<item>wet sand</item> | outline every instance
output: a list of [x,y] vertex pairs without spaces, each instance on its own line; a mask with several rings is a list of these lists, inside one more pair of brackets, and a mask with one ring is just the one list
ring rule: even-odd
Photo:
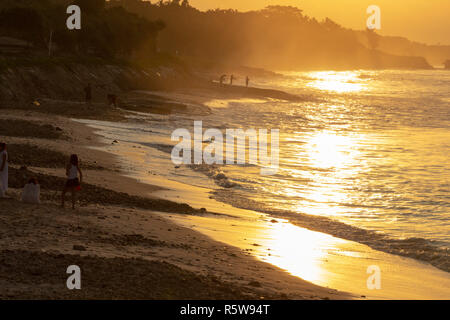
[[[274,219],[261,213],[238,209],[211,199],[209,190],[167,180],[156,173],[145,177],[132,176],[124,169],[133,164],[125,162],[133,147],[124,142],[107,144],[95,134],[95,130],[83,124],[64,117],[27,111],[12,110],[2,115],[5,119],[29,120],[62,128],[62,139],[54,139],[8,136],[3,139],[12,145],[21,156],[12,167],[18,176],[15,187],[10,194],[13,199],[3,200],[0,208],[2,223],[0,229],[2,247],[9,251],[0,255],[18,267],[16,274],[10,269],[2,271],[1,282],[4,288],[0,296],[12,299],[25,298],[84,298],[88,299],[107,298],[167,299],[204,298],[197,287],[190,292],[183,284],[169,282],[161,283],[162,291],[157,291],[131,279],[133,274],[158,273],[163,269],[160,264],[145,264],[149,262],[168,263],[173,274],[160,273],[162,278],[181,275],[183,279],[197,279],[211,299],[238,299],[242,298],[289,299],[448,299],[450,280],[448,274],[424,263],[373,250],[366,246],[295,226],[282,219]],[[101,292],[102,284],[94,281],[84,293],[70,293],[44,275],[43,286],[36,289],[32,286],[48,263],[53,263],[58,256],[66,263],[72,261],[91,266],[99,263],[114,270],[130,261],[132,272],[114,272],[108,293]],[[64,164],[60,165],[61,154],[68,155],[69,151],[78,153],[86,166],[84,194],[80,194],[80,207],[75,212],[58,208],[58,185],[64,181]],[[34,208],[18,203],[20,176],[30,176],[30,171],[44,181],[43,204]],[[382,272],[382,290],[368,290],[366,282],[368,275],[366,271],[369,265],[378,265]],[[26,157],[24,144],[57,153],[37,151],[36,159]],[[27,254],[32,254],[37,263],[33,268],[26,267]],[[187,289],[185,296],[171,295],[174,288]],[[115,296],[116,281],[126,284]],[[20,162],[27,163],[27,171],[20,169]],[[208,101],[211,96],[207,93],[200,102]],[[74,250],[74,245],[84,247],[84,251]],[[185,97],[186,93],[178,93],[173,98]]]
[[[121,175],[121,166],[114,155],[91,148],[102,146],[92,129],[62,116],[22,110],[2,111],[1,120],[30,121],[34,125],[46,125],[50,133],[55,128],[62,130],[59,139],[45,133],[35,138],[32,133],[19,136],[1,130],[2,140],[12,147],[10,153],[10,187],[7,198],[0,200],[0,298],[7,299],[349,299],[350,295],[309,283],[275,266],[260,261],[243,250],[212,239],[208,236],[180,225],[171,220],[174,216],[187,215],[206,216],[204,211],[183,203],[157,198],[155,192],[165,190],[165,185],[144,184]],[[77,153],[86,165],[85,177],[76,210],[59,208],[59,197],[64,179],[64,163],[58,163],[71,153]],[[31,176],[37,176],[41,183],[41,205],[25,205],[19,201],[22,184]],[[66,268],[70,265],[79,265],[82,271],[82,289],[70,291],[65,286],[67,277]],[[32,146],[33,157],[29,157],[26,146]]]
[[[219,213],[224,213],[227,217],[209,215],[203,216],[175,215],[170,218],[178,224],[198,231],[216,240],[238,248],[261,261],[280,267],[293,275],[322,286],[352,293],[359,299],[447,299],[450,295],[450,274],[426,263],[416,260],[374,250],[367,246],[356,242],[345,240],[323,233],[296,226],[283,219],[275,219],[268,215],[248,210],[238,209],[210,198],[208,189],[202,188],[194,188],[181,183],[172,182],[167,184],[167,189],[154,192],[157,196],[167,199],[188,199],[188,204],[194,206],[200,204],[209,210]],[[371,275],[367,273],[368,266],[379,266],[381,273],[381,289],[368,289],[367,279]],[[149,183],[158,181],[149,178]]]
[[[282,219],[274,219],[268,215],[252,211],[238,209],[226,204],[211,199],[211,189],[194,187],[192,185],[168,180],[157,174],[144,174],[138,169],[128,173],[130,177],[146,184],[166,186],[164,190],[157,190],[152,194],[169,200],[186,202],[193,207],[204,207],[209,212],[221,213],[223,215],[175,215],[171,219],[181,225],[201,232],[216,240],[239,248],[251,256],[281,268],[296,276],[319,285],[350,292],[360,298],[387,299],[447,299],[450,295],[450,279],[449,274],[430,265],[416,260],[378,251],[357,242],[344,240],[327,234],[291,224]],[[128,168],[141,165],[145,167],[148,160],[145,151],[136,151],[134,144],[122,141],[117,145],[110,145],[104,149],[119,156],[123,167]],[[367,286],[368,268],[375,265],[381,269],[382,286],[380,290],[370,290]],[[101,124],[91,123],[101,132]],[[182,99],[187,96],[177,93],[176,98]]]

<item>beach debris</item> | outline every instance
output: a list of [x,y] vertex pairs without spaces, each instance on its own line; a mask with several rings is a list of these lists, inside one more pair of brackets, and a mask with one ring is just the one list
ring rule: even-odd
[[113,143],[119,143],[119,141],[117,140],[113,140],[112,144]]
[[36,276],[40,276],[42,275],[42,271],[38,269],[32,269],[30,272],[31,275]]
[[247,284],[250,286],[255,287],[261,287],[261,283],[257,281],[253,281],[255,280],[251,281]]
[[270,220],[271,223],[278,223],[278,221],[274,219]]
[[219,173],[213,177],[215,178],[213,179],[220,179],[218,180],[223,179],[227,179],[226,175],[223,173]]
[[231,182],[227,180],[220,180],[219,186],[220,186],[224,188],[232,188],[236,186],[236,184]]
[[202,213],[206,213],[207,212],[206,208],[201,208],[200,211]]
[[86,247],[85,247],[81,245],[73,245],[73,250],[80,251],[86,251]]

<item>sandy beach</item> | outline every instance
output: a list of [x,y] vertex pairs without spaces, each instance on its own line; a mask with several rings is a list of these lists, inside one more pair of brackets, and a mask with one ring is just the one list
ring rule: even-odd
[[[37,112],[20,110],[3,110],[0,120],[21,125],[19,131],[15,125],[2,127],[2,140],[8,144],[10,161],[10,187],[7,198],[0,200],[0,237],[1,247],[0,298],[5,299],[266,299],[349,299],[351,295],[314,285],[272,265],[260,261],[243,250],[215,240],[199,232],[175,222],[177,216],[210,216],[204,211],[182,203],[182,198],[176,202],[155,197],[155,192],[165,190],[164,186],[139,183],[134,179],[123,176],[115,156],[92,148],[101,146],[93,130],[85,125],[61,116],[46,113],[44,103]],[[80,156],[85,177],[76,210],[59,208],[60,190],[64,182],[64,161],[69,151]],[[41,185],[41,205],[29,205],[19,202],[22,184],[31,176],[37,177]],[[68,291],[65,284],[67,267],[75,264],[82,268],[83,290]]]
[[[7,199],[2,199],[0,208],[1,276],[0,297],[4,299],[372,299],[445,299],[448,295],[448,286],[439,286],[450,281],[447,273],[421,262],[373,250],[364,245],[293,225],[286,220],[273,218],[265,214],[236,208],[213,199],[209,190],[167,179],[155,172],[145,177],[132,174],[131,166],[146,162],[148,155],[131,143],[109,139],[102,135],[96,119],[112,121],[124,121],[125,108],[84,120],[77,120],[73,110],[68,117],[55,111],[54,101],[33,110],[10,109],[2,111],[2,139],[7,143],[10,160],[10,188]],[[79,155],[85,177],[76,210],[59,208],[61,188],[65,180],[64,166],[69,155],[68,150]],[[21,189],[29,177],[37,177],[41,185],[41,205],[29,205],[19,202]],[[79,265],[83,271],[83,290],[70,291],[65,287],[66,268],[70,265]],[[375,291],[366,288],[367,267],[375,263],[383,269],[383,290]],[[161,94],[158,99],[171,98],[186,102],[186,92]],[[211,94],[205,92],[195,99],[196,104],[211,101]]]

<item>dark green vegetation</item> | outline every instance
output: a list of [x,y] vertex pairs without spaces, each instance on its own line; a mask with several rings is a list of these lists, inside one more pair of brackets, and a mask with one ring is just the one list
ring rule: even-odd
[[[67,164],[70,154],[66,154],[58,151],[44,148],[29,144],[8,144],[7,146],[9,154],[9,162],[16,165],[49,168],[64,168]],[[83,169],[90,169],[103,170],[106,169],[94,163],[82,163]]]
[[[28,144],[9,144],[7,145],[9,156],[9,162],[17,165],[28,166],[36,166],[48,168],[64,168],[68,160],[69,155],[66,155],[60,152],[43,148]],[[39,155],[38,157],[35,155]]]
[[[156,37],[158,32],[164,28],[164,23],[160,21],[150,21],[129,12],[120,7],[106,8],[104,0],[42,0],[38,1],[28,0],[2,0],[0,7],[0,35],[23,39],[33,45],[33,50],[44,49],[51,52],[54,50],[59,53],[80,54],[91,54],[98,57],[114,58],[126,58],[136,55],[152,54],[156,52]],[[78,4],[82,10],[82,30],[68,30],[66,26],[67,15],[66,10],[69,4]]]
[[23,120],[7,119],[0,119],[0,136],[27,137],[41,138],[50,139],[55,139],[62,138],[63,134],[61,129],[47,124],[45,125],[33,122]]
[[[189,5],[188,0],[162,0],[156,3],[138,0],[41,0],[2,0],[0,7],[0,35],[21,39],[33,47],[28,52],[41,51],[56,57],[71,55],[97,57],[111,61],[125,61],[140,65],[163,65],[172,64],[183,65],[182,60],[192,66],[213,69],[221,65],[262,67],[272,69],[342,69],[365,68],[431,68],[428,63],[441,64],[450,54],[450,46],[428,46],[397,37],[384,37],[372,32],[360,31],[344,28],[328,18],[322,21],[306,16],[301,9],[285,6],[270,6],[262,10],[246,12],[219,9],[203,12]],[[74,3],[82,8],[82,29],[71,31],[66,28],[67,6]]]
[[442,55],[450,54],[450,46],[430,47],[410,42],[405,38],[382,37],[375,33],[344,28],[328,18],[322,21],[305,15],[301,9],[287,6],[270,6],[262,10],[246,12],[239,12],[235,10],[212,10],[204,12],[190,6],[188,1],[171,0],[154,3],[138,0],[111,0],[109,6],[121,6],[132,12],[151,20],[163,20],[167,27],[160,32],[158,44],[161,50],[181,57],[194,65],[215,67],[218,62],[235,66],[243,65],[266,68],[274,70],[283,69],[342,69],[365,68],[429,68],[427,61],[422,57],[439,59],[438,65],[443,61]]

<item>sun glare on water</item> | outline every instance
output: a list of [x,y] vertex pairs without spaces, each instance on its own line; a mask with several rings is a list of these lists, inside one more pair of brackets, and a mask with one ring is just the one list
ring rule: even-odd
[[324,168],[336,167],[338,168],[353,160],[352,157],[352,148],[353,142],[350,137],[326,132],[321,132],[311,137],[311,138],[306,145],[310,161],[317,167]]
[[[288,163],[289,169],[289,174],[298,179],[285,184],[284,188],[280,188],[279,193],[292,199],[293,209],[296,211],[313,215],[333,216],[342,214],[342,208],[336,207],[335,203],[343,203],[347,202],[351,195],[341,182],[358,176],[360,170],[362,170],[363,159],[360,149],[360,144],[365,137],[358,135],[345,135],[332,131],[320,131],[306,137],[298,136],[298,150]],[[305,188],[303,183],[297,182],[303,180],[316,182]],[[310,169],[305,170],[304,166]]]
[[307,85],[313,88],[321,90],[334,92],[339,93],[355,92],[364,90],[365,85],[360,81],[362,80],[358,78],[358,74],[355,72],[341,72],[325,71],[321,72],[312,72],[307,76],[313,80]]

